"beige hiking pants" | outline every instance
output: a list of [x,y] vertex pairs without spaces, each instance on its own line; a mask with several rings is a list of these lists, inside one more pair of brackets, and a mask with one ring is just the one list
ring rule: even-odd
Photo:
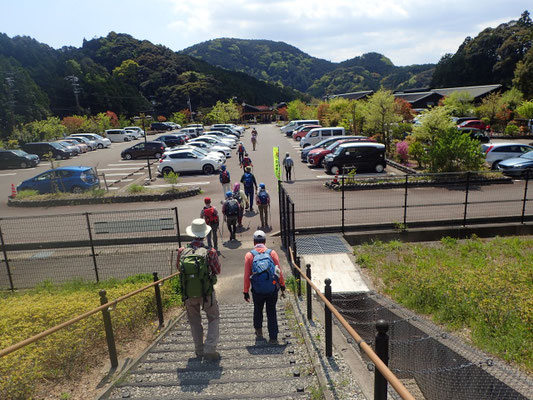
[[[185,301],[185,305],[192,335],[195,346],[195,353],[198,355],[202,355],[205,353],[212,353],[216,351],[216,347],[219,339],[219,307],[216,298],[215,291],[213,290],[212,295],[208,296],[205,305],[203,298],[190,298]],[[204,343],[204,337],[203,332],[201,311],[203,304],[208,323],[207,335]]]

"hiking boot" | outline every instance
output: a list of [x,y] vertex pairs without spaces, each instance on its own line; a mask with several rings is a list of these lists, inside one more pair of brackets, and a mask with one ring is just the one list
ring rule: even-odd
[[277,339],[275,339],[271,338],[268,342],[268,344],[274,345],[278,345],[279,343]]
[[207,361],[217,361],[221,359],[221,357],[219,353],[215,351],[211,353],[204,353],[203,358]]
[[263,335],[262,328],[256,328],[255,331],[256,338],[263,338]]

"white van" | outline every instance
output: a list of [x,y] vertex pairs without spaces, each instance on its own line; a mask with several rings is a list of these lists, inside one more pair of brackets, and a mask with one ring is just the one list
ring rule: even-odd
[[106,135],[107,138],[112,142],[127,142],[136,139],[135,136],[130,133],[129,133],[124,129],[110,129],[105,131]]
[[300,142],[300,147],[303,148],[313,145],[325,139],[335,136],[345,136],[345,129],[342,127],[324,127],[322,128],[315,128],[310,130],[304,138]]
[[281,131],[286,134],[292,133],[293,130],[302,125],[318,125],[320,124],[318,120],[292,120],[286,125],[280,128]]

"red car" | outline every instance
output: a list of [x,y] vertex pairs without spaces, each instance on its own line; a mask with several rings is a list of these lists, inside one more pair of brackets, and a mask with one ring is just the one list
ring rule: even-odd
[[307,161],[309,166],[313,166],[322,167],[324,158],[326,155],[332,153],[340,144],[352,142],[375,142],[377,141],[369,137],[361,136],[354,136],[346,139],[342,139],[334,142],[328,146],[324,148],[318,148],[310,151],[307,157]]
[[292,138],[295,140],[299,141],[304,137],[305,137],[310,130],[315,128],[319,128],[323,126],[320,125],[303,125],[295,130],[292,134]]
[[467,120],[458,125],[458,128],[474,128],[482,130],[490,130],[490,126],[485,124],[480,120]]

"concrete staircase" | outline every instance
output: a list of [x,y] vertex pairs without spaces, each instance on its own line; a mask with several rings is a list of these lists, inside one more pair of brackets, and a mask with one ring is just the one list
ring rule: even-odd
[[[194,348],[186,316],[178,320],[155,345],[150,348],[101,398],[106,399],[141,399],[145,400],[168,399],[309,399],[319,391],[319,385],[293,313],[285,312],[282,299],[278,300],[279,345],[269,345],[265,339],[259,340],[255,338],[253,326],[253,304],[233,305],[220,305],[221,318],[220,325],[220,341],[217,349],[221,355],[221,360],[216,362],[203,361],[195,358]],[[266,315],[262,330],[267,337]],[[288,301],[284,307],[291,307]]]

